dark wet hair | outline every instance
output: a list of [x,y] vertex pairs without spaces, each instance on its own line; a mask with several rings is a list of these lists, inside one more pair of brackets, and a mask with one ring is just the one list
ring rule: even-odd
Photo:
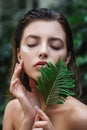
[[[18,63],[17,54],[17,49],[20,48],[20,45],[22,37],[24,30],[31,22],[39,20],[50,21],[57,21],[62,27],[64,31],[66,36],[67,52],[69,54],[71,54],[71,58],[68,65],[69,69],[73,71],[74,73],[73,79],[74,78],[76,82],[75,92],[76,90],[77,95],[81,94],[80,93],[80,87],[78,79],[77,70],[75,56],[74,52],[73,41],[72,32],[68,23],[65,17],[60,13],[54,11],[54,10],[47,9],[41,8],[43,9],[36,9],[28,11],[21,19],[19,22],[17,27],[13,36],[13,69],[14,71],[14,67],[16,63],[17,61]],[[23,72],[21,78],[21,79],[23,83],[26,87],[26,88],[30,87],[29,86],[28,87],[29,83],[27,75]]]

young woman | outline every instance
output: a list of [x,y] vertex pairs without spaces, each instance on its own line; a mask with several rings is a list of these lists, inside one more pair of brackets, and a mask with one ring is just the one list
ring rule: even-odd
[[[87,130],[87,106],[75,98],[78,97],[80,90],[76,73],[76,68],[74,52],[73,47],[73,43],[72,34],[69,26],[64,16],[51,10],[47,9],[35,9],[37,10],[32,10],[26,13],[21,20],[20,20],[15,32],[13,39],[13,73],[10,85],[10,91],[16,98],[10,101],[7,106],[5,111],[3,125],[3,130]],[[68,68],[74,72],[74,79],[76,80],[76,84],[75,91],[77,93],[76,97],[75,97],[68,96],[65,101],[64,104],[60,104],[48,105],[48,106],[44,111],[45,103],[44,99],[41,94],[37,89],[36,87],[37,83],[37,77],[41,75],[39,69],[50,61],[55,65],[59,58],[60,56],[62,60],[63,60],[68,67]]]

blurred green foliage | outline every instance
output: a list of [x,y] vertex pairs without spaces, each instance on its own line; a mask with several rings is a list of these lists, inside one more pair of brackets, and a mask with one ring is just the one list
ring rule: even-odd
[[2,31],[0,35],[0,130],[2,130],[2,126],[3,118],[4,111],[7,104],[11,97],[9,91],[10,74],[11,72],[12,56],[12,48],[11,44],[12,36],[13,33],[18,20],[19,20],[19,18],[23,15],[24,11],[25,10],[21,11],[18,13],[16,13],[18,14],[13,16],[15,17],[11,17],[12,13],[11,15],[11,11],[10,14],[4,15],[2,12],[2,16],[0,20],[1,30]]
[[76,60],[78,68],[79,76],[80,81],[83,92],[83,94],[81,96],[82,101],[86,104],[87,104],[87,7],[86,0],[75,0],[66,2],[65,3],[60,5],[59,8],[57,5],[56,10],[57,10],[61,12],[65,15],[68,20],[71,27],[73,33],[74,43],[74,47],[76,56]]
[[[74,38],[74,42],[76,57],[77,63],[79,70],[80,79],[82,88],[83,89],[83,93],[81,97],[84,103],[87,104],[87,67],[87,30],[87,7],[86,0],[72,0],[74,1],[70,1],[63,3],[60,4],[62,5],[56,5],[56,7],[49,7],[51,8],[59,11],[65,15],[69,22],[71,26],[73,33]],[[11,12],[8,14],[7,15],[2,13],[2,16],[0,20],[0,25],[2,25],[1,30],[2,28],[2,31],[0,35],[0,130],[1,130],[2,125],[3,115],[6,105],[10,98],[7,96],[9,92],[8,93],[9,87],[9,78],[11,66],[12,61],[11,46],[11,39],[13,31],[17,23],[17,22],[25,11],[25,9],[19,11],[18,9],[18,12],[13,14],[11,14]]]

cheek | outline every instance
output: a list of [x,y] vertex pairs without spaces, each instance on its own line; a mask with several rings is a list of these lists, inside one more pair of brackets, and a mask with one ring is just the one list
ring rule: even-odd
[[24,66],[23,67],[24,70],[27,75],[30,76],[31,70],[31,63],[30,60],[31,62],[31,57],[30,57],[26,55],[25,56],[23,55]]
[[66,50],[63,50],[59,51],[54,54],[52,54],[52,57],[51,55],[53,63],[56,64],[56,63],[60,57],[65,63],[67,56],[67,51]]
[[30,61],[30,57],[29,53],[22,53],[21,58],[24,62],[25,63]]
[[26,60],[28,62],[30,60],[31,56],[32,56],[30,51],[29,51],[28,47],[27,47],[24,45],[22,45],[21,48],[21,57],[25,63]]
[[23,45],[21,47],[21,58],[25,61],[29,62],[30,60],[30,63],[35,55],[35,50],[33,49],[34,50],[29,50],[29,48],[27,46]]
[[31,62],[30,62],[32,58],[29,52],[23,52],[22,50],[21,55],[21,59],[22,59],[24,63],[24,67],[23,67],[25,71],[25,73],[28,68],[29,70],[29,66]]

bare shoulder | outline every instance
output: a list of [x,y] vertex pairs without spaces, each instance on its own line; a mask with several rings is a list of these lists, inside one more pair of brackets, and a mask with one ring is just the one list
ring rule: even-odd
[[87,130],[87,105],[84,104],[78,100],[72,97],[68,97],[66,103],[69,107],[69,114],[68,112],[69,116],[69,120],[70,126],[72,130],[74,129],[75,130]]
[[17,112],[15,111],[21,107],[19,101],[16,99],[12,99],[14,100],[9,101],[6,107],[5,112],[6,113],[12,112],[11,116],[12,115],[14,114],[13,111]]
[[14,99],[10,101],[7,105],[4,113],[3,126],[3,130],[7,130],[5,129],[9,130],[13,130],[13,123],[14,117],[18,110],[21,109],[20,103],[19,103],[17,99]]
[[54,124],[56,128],[58,128],[62,130],[87,130],[87,106],[75,98],[70,96],[68,97],[67,97],[64,103],[65,104],[56,104],[48,106],[48,108],[46,112]]

